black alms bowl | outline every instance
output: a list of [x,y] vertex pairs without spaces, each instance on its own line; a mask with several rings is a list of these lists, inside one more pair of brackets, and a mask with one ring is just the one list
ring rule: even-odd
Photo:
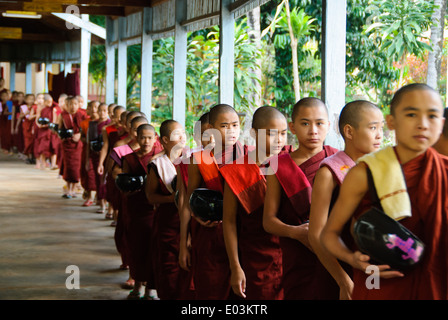
[[69,129],[61,128],[62,129],[58,129],[58,134],[61,139],[65,139],[70,138],[73,136],[73,129]]
[[218,221],[222,220],[223,212],[223,197],[221,192],[204,188],[199,188],[194,190],[191,196],[189,201],[190,207],[193,212],[195,216],[199,217],[202,221]]
[[119,173],[115,179],[115,183],[118,189],[124,192],[131,192],[140,190],[144,186],[146,178],[146,176],[129,174],[127,173]]
[[42,125],[47,125],[51,122],[50,121],[49,119],[44,117],[40,117],[38,120],[38,123]]
[[385,214],[385,213],[375,208],[371,208],[360,216],[354,224],[353,235],[355,242],[360,250],[371,257],[371,263],[389,265],[392,269],[401,270],[410,269],[419,263],[422,259],[425,248],[424,243],[416,236],[401,224]]

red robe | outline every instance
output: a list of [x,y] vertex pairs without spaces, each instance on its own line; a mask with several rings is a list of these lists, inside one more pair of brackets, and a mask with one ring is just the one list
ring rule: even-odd
[[[81,167],[81,158],[82,154],[83,142],[79,139],[76,143],[72,138],[62,139],[63,169],[63,179],[68,182],[72,183],[76,183],[80,181]],[[79,111],[72,115],[66,111],[61,112],[63,127],[67,129],[72,129],[74,134],[80,133],[80,126],[81,122],[85,119],[86,115]]]
[[[96,191],[97,187],[96,180],[96,169],[92,163],[92,158],[86,159],[87,149],[89,148],[89,144],[83,143],[82,157],[81,172],[81,185],[85,191]],[[83,137],[87,137],[88,126],[90,122],[90,116],[81,123],[81,129]],[[89,169],[87,172],[85,169],[88,160],[89,165]],[[93,151],[89,150],[89,154]]]
[[[59,143],[60,145],[60,140],[57,134],[52,131],[47,127],[43,128],[37,128],[37,137],[35,141],[36,145],[36,151],[38,155],[44,154],[46,158],[58,153]],[[55,123],[57,120],[57,116],[62,112],[59,106],[55,103],[50,107],[46,107],[42,109],[40,117],[50,119],[50,123],[51,122]]]
[[[156,287],[158,295],[162,300],[176,300],[188,298],[189,273],[180,268],[178,260],[179,252],[180,230],[180,220],[177,206],[173,203],[163,203],[156,206],[153,231],[154,235],[153,249],[154,255],[154,269],[156,276]],[[155,162],[151,162],[151,169],[154,170],[159,182],[159,188],[158,193],[164,195],[168,195],[172,194],[161,177],[160,170]],[[166,158],[159,158],[158,161],[171,161]]]
[[[23,153],[27,155],[33,155],[34,141],[35,136],[34,131],[34,127],[35,119],[31,120],[25,117],[23,121],[22,127],[24,140],[24,149]],[[33,112],[36,113],[37,107],[37,105],[33,105],[31,108],[35,111]]]
[[6,103],[5,102],[2,106],[2,113],[0,119],[1,120],[0,127],[0,136],[1,148],[5,150],[10,151],[11,147],[12,147],[13,143],[11,131],[12,120],[7,118],[13,117],[10,115],[6,115],[6,112],[11,112]]
[[[318,259],[316,255],[300,242],[290,238],[280,237],[280,243],[283,254],[283,276],[282,285],[284,290],[285,300],[305,300],[328,299],[338,299],[339,289]],[[338,151],[339,150],[326,146],[323,150],[303,163],[298,167],[288,153],[278,157],[278,166],[276,175],[282,188],[281,204],[277,216],[283,222],[289,225],[299,225],[307,222],[309,218],[309,214],[311,199],[312,182],[322,160]]]
[[[102,180],[102,175],[99,175],[97,170],[99,165],[99,152],[96,152],[90,149],[89,152],[90,158],[92,162],[93,171],[95,179],[96,191],[96,196],[97,200],[101,200],[106,198],[106,193],[107,191],[106,184],[101,182]],[[101,122],[97,122],[97,126],[96,126],[98,138],[99,137],[101,136],[103,127],[109,124],[112,121],[109,119],[106,120]],[[90,144],[87,146],[90,148]],[[89,130],[91,130],[90,127]]]
[[230,165],[223,166],[220,171],[229,186],[238,199],[239,203],[237,215],[238,215],[238,247],[241,265],[246,277],[246,300],[283,300],[283,289],[281,288],[282,272],[282,253],[279,241],[279,237],[266,232],[263,227],[263,207],[266,190],[266,180],[257,165],[249,162],[249,158],[246,154],[242,165],[234,163]]
[[[124,228],[124,232],[126,240],[126,248],[129,260],[130,275],[136,281],[146,282],[153,289],[155,280],[152,265],[152,260],[151,245],[153,229],[154,211],[153,206],[149,204],[145,193],[145,187],[140,190],[123,196],[122,201],[122,208]],[[152,152],[140,158],[135,151],[125,156],[123,161],[127,162],[129,169],[129,173],[137,175],[147,175],[148,171],[148,165],[154,155]]]
[[[213,228],[205,227],[194,221],[196,231],[191,234],[192,250],[191,255],[194,286],[196,299],[201,300],[224,300],[228,299],[232,296],[230,284],[230,270],[229,263],[223,236],[222,223]],[[227,163],[223,159],[235,160],[248,153],[248,148],[237,141],[233,148],[229,148],[218,157],[219,164],[207,166],[207,165],[202,166],[198,164],[204,182],[203,186],[214,190],[223,191],[223,179],[218,170]],[[198,156],[195,152],[192,156]]]
[[[439,154],[430,147],[425,153],[402,165],[408,192],[411,200],[412,216],[399,221],[426,244],[423,260],[414,269],[404,272],[404,277],[389,279],[380,278],[380,289],[366,289],[366,275],[359,270],[354,269],[354,284],[353,299],[372,300],[448,300],[448,239],[447,235],[448,221],[448,157]],[[373,205],[379,206],[371,200],[367,193],[354,215],[354,220]]]

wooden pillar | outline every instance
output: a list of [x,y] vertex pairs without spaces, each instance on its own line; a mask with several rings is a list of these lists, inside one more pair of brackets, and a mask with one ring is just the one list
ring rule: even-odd
[[48,73],[52,71],[52,63],[48,62],[46,62],[45,65],[45,77],[44,75],[45,81],[45,92],[48,93],[49,91],[48,81],[49,77],[48,78]]
[[142,24],[143,26],[142,31],[141,48],[142,52],[141,57],[141,81],[140,90],[141,100],[140,111],[145,114],[149,122],[151,122],[152,98],[152,78],[153,56],[153,42],[152,38],[148,33],[152,28],[152,8],[144,8],[142,18],[143,19]]
[[322,39],[322,99],[328,107],[331,127],[325,143],[336,148],[343,149],[344,145],[342,137],[338,132],[338,122],[340,112],[345,105],[346,57],[346,8],[347,4],[346,0],[323,0]]
[[11,62],[10,65],[10,81],[9,88],[11,92],[14,91],[15,91],[15,82],[16,68],[16,64],[15,62]]
[[106,17],[106,39],[105,43],[106,55],[106,95],[105,100],[107,104],[115,103],[115,47],[111,43],[115,38],[116,33],[114,19],[113,21],[110,17]]
[[29,93],[33,93],[32,90],[32,64],[31,62],[27,62],[26,64],[25,83],[25,94]]
[[229,7],[233,0],[221,0],[220,25],[220,37],[219,60],[219,103],[224,103],[233,106],[234,100],[234,35],[235,21],[233,13],[230,12]]
[[120,17],[118,20],[118,38],[119,36],[118,43],[118,80],[117,97],[118,95],[117,103],[122,106],[126,108],[127,94],[127,46],[126,42],[122,41],[123,35],[124,30],[125,32],[126,24],[126,18]]
[[175,27],[174,67],[173,92],[173,119],[179,122],[183,126],[185,126],[186,110],[186,81],[187,59],[187,31],[180,24],[181,22],[186,20],[187,8],[187,2],[183,0],[176,0],[175,9],[176,18]]
[[[81,28],[81,50],[80,73],[80,94],[84,99],[84,105],[80,107],[85,108],[87,104],[88,100],[88,85],[89,79],[88,68],[90,57],[91,33],[83,28]],[[82,20],[88,21],[88,15],[84,14],[82,16]],[[68,69],[66,64],[65,68]]]

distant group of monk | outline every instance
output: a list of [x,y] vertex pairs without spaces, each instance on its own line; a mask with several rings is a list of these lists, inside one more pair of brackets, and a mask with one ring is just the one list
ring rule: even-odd
[[[447,111],[438,92],[426,85],[417,83],[404,86],[396,92],[390,104],[390,113],[384,117],[381,109],[371,101],[359,100],[346,103],[339,116],[338,130],[344,141],[344,150],[324,144],[331,125],[325,102],[317,98],[303,98],[295,104],[291,114],[286,116],[273,106],[259,107],[252,116],[251,136],[256,145],[245,145],[240,142],[240,119],[234,107],[219,103],[202,114],[194,126],[194,148],[188,148],[184,126],[169,118],[161,123],[157,133],[143,112],[126,110],[123,106],[90,101],[84,111],[80,97],[62,96],[56,105],[49,95],[37,95],[35,101],[9,103],[6,94],[1,95],[2,108],[1,137],[2,149],[9,153],[14,145],[14,127],[32,128],[34,147],[30,147],[26,137],[22,153],[42,167],[58,168],[66,184],[64,198],[74,198],[79,183],[84,191],[84,206],[91,206],[95,201],[115,226],[115,244],[122,261],[121,269],[130,270],[126,286],[132,288],[127,299],[168,300],[340,300],[357,299],[448,300],[448,138]],[[407,269],[396,268],[381,260],[382,256],[370,256],[360,249],[354,226],[357,220],[373,208],[392,219],[424,243],[421,256],[409,251],[409,245],[392,245],[405,251],[398,259],[414,258],[416,264]],[[220,195],[220,201],[210,197],[209,210],[222,206],[222,217],[218,219],[202,218],[191,200],[204,188]],[[373,265],[379,270],[380,287],[367,287],[368,267]],[[129,176],[142,178],[141,186],[133,190],[125,190],[118,181]],[[395,145],[383,145],[383,128],[385,124],[394,132]],[[297,138],[298,148],[287,144],[287,131]],[[49,118],[49,124],[39,124],[39,118]],[[52,129],[51,123],[57,124],[58,131]]]

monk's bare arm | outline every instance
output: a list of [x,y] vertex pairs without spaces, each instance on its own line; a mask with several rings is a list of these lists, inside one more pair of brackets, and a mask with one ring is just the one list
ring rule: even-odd
[[100,151],[98,168],[96,168],[98,172],[98,174],[102,175],[104,172],[104,162],[107,156],[108,151],[109,147],[109,142],[107,132],[105,128],[102,129],[103,145]]
[[238,205],[238,201],[232,190],[230,188],[225,182],[223,200],[223,232],[226,250],[229,260],[231,272],[231,278],[230,282],[234,293],[241,297],[245,298],[245,275],[240,264],[238,254],[237,220],[236,220]]
[[275,174],[268,174],[266,180],[267,185],[263,216],[263,226],[266,232],[282,237],[286,237],[298,240],[308,247],[308,224],[296,226],[286,224],[277,217],[277,213],[280,207],[281,197],[281,192],[282,188]]
[[186,188],[183,181],[179,167],[176,167],[177,175],[177,179],[178,201],[178,207],[180,223],[180,244],[181,244],[179,252],[179,264],[182,269],[189,271],[191,264],[190,254],[188,241],[189,235],[189,229],[191,216],[189,211],[185,208],[186,204]]
[[312,193],[309,228],[309,240],[313,250],[321,262],[339,285],[340,289],[340,298],[345,300],[350,299],[353,286],[353,282],[350,277],[341,266],[336,258],[323,247],[320,240],[320,235],[328,220],[328,216],[330,208],[330,204],[332,199],[332,194],[337,185],[337,184],[330,170],[326,167],[323,167],[317,171],[314,181]]

